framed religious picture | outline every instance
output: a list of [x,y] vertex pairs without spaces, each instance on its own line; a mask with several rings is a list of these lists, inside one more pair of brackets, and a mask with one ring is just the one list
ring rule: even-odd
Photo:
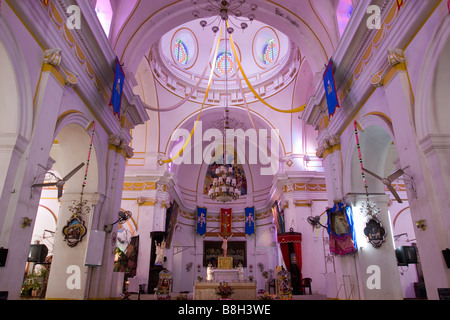
[[158,288],[158,293],[161,294],[169,294],[171,291],[172,277],[172,273],[167,270],[162,270],[159,275]]
[[386,233],[386,229],[382,226],[381,222],[374,218],[372,218],[367,221],[366,226],[363,231],[368,241],[373,247],[377,248],[381,247],[382,243],[385,241]]

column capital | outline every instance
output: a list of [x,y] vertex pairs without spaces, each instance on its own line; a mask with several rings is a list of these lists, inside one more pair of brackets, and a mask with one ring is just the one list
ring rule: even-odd
[[62,61],[62,50],[58,48],[49,49],[44,52],[44,57],[43,61],[44,65],[44,71],[51,71],[56,70],[58,74],[54,74],[63,86],[66,85],[70,86],[74,86],[78,83],[78,79],[76,74],[63,66]]
[[333,153],[338,150],[341,150],[340,139],[340,137],[336,135],[330,135],[332,136],[327,136],[320,140],[319,143],[319,147],[316,151],[316,156],[321,159],[327,158],[326,157],[326,156]]

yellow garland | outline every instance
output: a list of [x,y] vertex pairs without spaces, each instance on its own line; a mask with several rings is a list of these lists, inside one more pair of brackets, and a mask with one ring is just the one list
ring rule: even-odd
[[[243,69],[238,57],[237,53],[232,36],[230,35],[230,40],[235,58],[240,70],[247,85],[251,91],[255,96],[258,100],[273,110],[278,112],[285,113],[292,113],[301,112],[305,110],[306,104],[302,106],[295,109],[289,110],[284,110],[278,109],[272,106],[262,99],[252,86]],[[227,22],[227,27],[229,27],[228,20]]]
[[[163,164],[172,162],[180,157],[181,154],[190,142],[197,126],[201,115],[205,105],[209,92],[214,72],[214,68],[212,67],[211,66],[211,71],[205,96],[200,111],[190,135],[186,141],[183,146],[172,158],[165,160],[162,159],[158,161],[159,165],[162,166]],[[217,39],[216,50],[214,56],[212,57],[217,57],[220,43],[220,36],[222,32],[222,28]]]

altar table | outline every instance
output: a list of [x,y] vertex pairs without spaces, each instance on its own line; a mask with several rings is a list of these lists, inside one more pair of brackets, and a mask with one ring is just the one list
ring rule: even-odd
[[[231,288],[232,286],[234,293],[229,297],[233,300],[256,300],[256,282],[244,281],[239,282],[228,282]],[[195,282],[194,287],[194,300],[217,300],[221,297],[216,294],[216,290],[219,286],[219,282],[205,281],[201,282]]]

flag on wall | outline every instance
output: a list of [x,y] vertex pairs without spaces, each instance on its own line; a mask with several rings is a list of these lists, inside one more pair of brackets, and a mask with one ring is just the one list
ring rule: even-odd
[[336,89],[335,85],[333,67],[333,62],[330,58],[330,60],[323,77],[324,81],[325,92],[328,106],[329,117],[333,116],[337,108],[340,107]]
[[115,69],[115,77],[110,101],[109,106],[112,106],[113,112],[119,121],[120,119],[121,103],[124,83],[125,79],[125,74],[122,69],[122,67],[120,63],[118,58],[116,56]]
[[206,233],[207,212],[207,208],[202,208],[198,207],[197,210],[197,234],[201,236],[205,235]]
[[220,232],[222,235],[230,235],[232,230],[231,228],[232,220],[232,210],[231,208],[229,209],[221,209],[220,216],[220,221],[221,225]]
[[255,234],[255,226],[254,222],[255,218],[255,211],[254,207],[249,207],[251,208],[245,208],[245,231],[246,235],[250,235]]

